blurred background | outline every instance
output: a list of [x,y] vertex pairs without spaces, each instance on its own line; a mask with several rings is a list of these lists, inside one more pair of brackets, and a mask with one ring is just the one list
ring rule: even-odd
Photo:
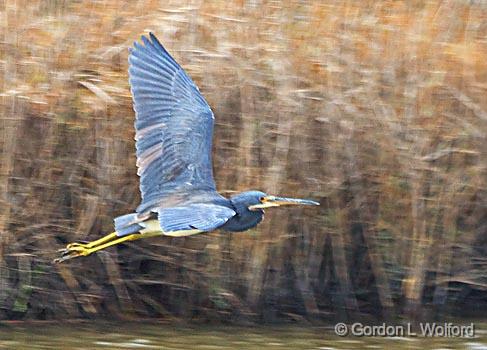
[[[3,0],[0,9],[0,320],[52,320],[69,318],[176,319],[206,322],[331,322],[339,320],[486,316],[487,308],[487,98],[487,4],[482,1],[452,0],[410,1],[287,1],[241,0],[135,1]],[[185,238],[161,238],[131,243],[59,265],[51,263],[68,241],[93,240],[113,231],[112,218],[133,211],[140,201],[136,171],[132,104],[127,77],[128,47],[151,30],[199,86],[215,113],[214,170],[218,189],[225,194],[252,188],[270,193],[319,200],[320,208],[268,210],[264,223],[254,230],[239,234],[217,232]]]

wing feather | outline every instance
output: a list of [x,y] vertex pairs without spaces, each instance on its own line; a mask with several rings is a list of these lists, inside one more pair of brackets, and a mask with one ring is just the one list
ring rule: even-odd
[[227,222],[232,217],[236,215],[235,211],[227,207],[211,204],[191,204],[186,206],[160,209],[158,211],[158,217],[161,227],[164,232],[173,232],[191,230],[195,229],[207,232],[213,231]]
[[176,190],[180,193],[198,190],[216,191],[212,170],[211,153],[214,119],[212,111],[192,80],[164,48],[152,33],[149,38],[142,36],[142,44],[135,43],[129,57],[129,78],[136,116],[136,148],[138,172],[140,176],[140,188],[142,196],[142,202],[136,212],[145,212]]

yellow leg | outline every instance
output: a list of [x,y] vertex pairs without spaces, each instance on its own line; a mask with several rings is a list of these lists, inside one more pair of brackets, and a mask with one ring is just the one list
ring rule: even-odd
[[92,253],[123,242],[128,241],[138,240],[138,239],[151,237],[155,236],[160,235],[162,234],[158,232],[149,232],[151,233],[139,234],[141,233],[133,234],[121,237],[118,239],[113,240],[107,243],[96,246],[96,247],[83,250],[83,254],[82,255],[84,256],[88,255]]
[[75,247],[79,247],[92,248],[99,245],[103,244],[114,239],[118,237],[115,232],[108,234],[99,239],[85,244],[83,243],[72,243],[67,245],[67,249],[69,249]]
[[[68,245],[66,249],[62,250],[62,257],[54,260],[54,262],[59,263],[76,257],[85,256],[89,255],[95,252],[127,241],[131,241],[139,239],[162,235],[162,232],[149,232],[142,234],[140,233],[132,234],[115,239],[111,240],[105,238],[113,234],[108,235],[97,241],[95,241],[85,245]],[[95,242],[102,241],[104,238],[106,243],[102,244],[98,244],[94,246],[89,247],[90,244]]]

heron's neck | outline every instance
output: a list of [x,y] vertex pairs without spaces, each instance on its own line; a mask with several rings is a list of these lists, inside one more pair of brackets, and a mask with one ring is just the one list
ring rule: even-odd
[[246,230],[250,228],[254,227],[262,221],[264,213],[262,210],[250,211],[244,203],[235,202],[231,200],[230,201],[237,215],[231,218],[222,228],[224,230],[237,232]]

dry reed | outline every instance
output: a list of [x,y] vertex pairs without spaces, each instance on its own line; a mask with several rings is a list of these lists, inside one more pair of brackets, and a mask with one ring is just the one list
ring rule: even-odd
[[[487,219],[486,201],[487,63],[487,6],[481,1],[446,0],[416,1],[185,1],[91,1],[6,1],[0,3],[1,33],[0,67],[1,151],[0,190],[0,319],[16,318],[111,317],[179,317],[202,320],[227,320],[326,319],[370,314],[385,317],[407,315],[411,317],[469,311],[485,312],[487,305],[485,264]],[[268,210],[264,224],[244,234],[213,233],[196,237],[138,242],[55,267],[50,262],[67,241],[93,239],[112,230],[112,217],[132,211],[139,201],[135,171],[133,116],[127,78],[127,47],[149,30],[155,33],[198,84],[215,112],[214,170],[219,190],[229,193],[250,188],[320,200],[322,206],[316,210]]]

